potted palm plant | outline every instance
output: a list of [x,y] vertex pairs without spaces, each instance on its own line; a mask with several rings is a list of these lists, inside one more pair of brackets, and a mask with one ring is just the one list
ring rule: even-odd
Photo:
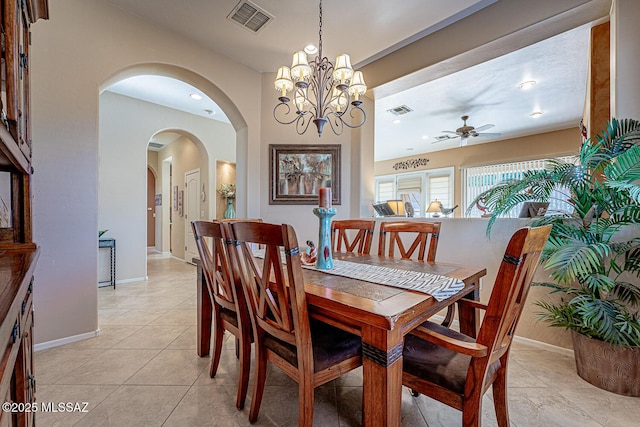
[[556,302],[540,301],[536,303],[542,310],[540,317],[551,325],[571,330],[578,374],[584,379],[601,388],[620,394],[640,396],[640,239],[640,122],[635,120],[611,120],[602,134],[584,141],[574,162],[550,160],[545,170],[525,172],[522,178],[502,182],[479,195],[469,208],[481,200],[492,214],[488,223],[487,234],[497,219],[526,201],[537,202],[548,202],[560,192],[566,195],[565,208],[555,211],[549,210],[545,216],[533,220],[533,225],[552,224],[552,232],[542,257],[546,269],[550,271],[551,282],[536,283],[561,296]]

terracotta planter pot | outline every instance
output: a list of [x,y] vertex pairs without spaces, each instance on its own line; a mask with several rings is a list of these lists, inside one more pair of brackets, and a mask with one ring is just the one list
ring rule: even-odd
[[614,393],[629,396],[640,397],[640,347],[628,347],[614,345],[590,338],[572,331],[572,336],[577,372],[580,377],[597,387]]

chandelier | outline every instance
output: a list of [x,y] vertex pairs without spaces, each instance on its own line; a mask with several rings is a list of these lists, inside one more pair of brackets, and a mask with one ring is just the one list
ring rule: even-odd
[[[336,135],[342,135],[345,126],[356,129],[366,122],[366,115],[361,106],[360,96],[364,94],[367,88],[361,71],[353,71],[348,54],[338,55],[334,65],[327,58],[322,56],[322,0],[319,6],[319,41],[317,57],[308,63],[306,51],[299,51],[294,53],[291,67],[283,66],[279,67],[275,81],[275,87],[280,93],[279,102],[273,110],[274,118],[281,124],[295,124],[297,133],[301,135],[306,132],[311,122],[315,123],[319,138],[327,122]],[[286,94],[292,90],[293,102]],[[360,120],[355,124],[351,124],[356,118]]]

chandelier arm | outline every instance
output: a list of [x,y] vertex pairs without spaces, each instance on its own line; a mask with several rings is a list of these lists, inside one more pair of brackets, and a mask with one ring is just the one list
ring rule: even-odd
[[286,103],[284,102],[280,102],[274,107],[273,114],[276,121],[281,124],[285,124],[286,125],[291,124],[300,119],[300,117],[304,114],[300,113],[296,113],[296,115],[292,120],[288,121],[284,121],[279,119],[278,116],[278,110],[282,110],[281,109],[282,106],[286,107],[286,112],[282,116],[286,116],[290,114],[291,110],[290,106]]
[[331,129],[336,136],[342,135],[344,128],[344,122],[339,115],[332,111],[325,116],[329,124]]
[[306,114],[299,116],[297,121],[296,122],[296,131],[299,135],[303,135],[307,130],[312,121],[310,115]]
[[362,115],[362,118],[360,122],[359,122],[355,125],[351,125],[345,121],[343,120],[344,125],[352,129],[360,127],[366,122],[366,114],[364,110],[359,106],[356,106],[352,105],[349,111],[350,114],[349,114],[351,118],[355,118],[354,111],[355,110],[359,110]]

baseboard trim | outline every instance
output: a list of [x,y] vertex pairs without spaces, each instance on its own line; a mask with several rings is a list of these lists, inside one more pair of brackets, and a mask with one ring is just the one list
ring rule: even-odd
[[143,276],[143,277],[127,279],[119,280],[116,281],[116,285],[125,284],[135,282],[146,281],[148,280],[148,276]]
[[39,351],[60,346],[87,339],[96,337],[100,335],[100,328],[94,331],[76,335],[58,339],[36,344],[34,344],[34,351]]

